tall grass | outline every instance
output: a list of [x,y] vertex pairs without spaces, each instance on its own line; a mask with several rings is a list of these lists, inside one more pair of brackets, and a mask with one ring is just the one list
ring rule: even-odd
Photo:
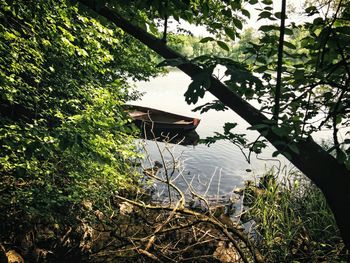
[[303,176],[298,174],[295,174],[287,179],[280,180],[276,180],[273,171],[269,171],[260,180],[257,186],[251,184],[246,187],[245,194],[245,203],[249,208],[246,214],[247,218],[255,221],[256,242],[258,247],[265,256],[267,262],[346,262],[345,249],[333,216],[320,190]]

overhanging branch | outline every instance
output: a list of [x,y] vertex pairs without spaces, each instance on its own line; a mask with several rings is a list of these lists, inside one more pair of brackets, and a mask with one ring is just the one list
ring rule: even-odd
[[[182,55],[168,47],[166,45],[162,40],[155,37],[144,30],[134,25],[113,11],[105,7],[97,9],[91,1],[87,0],[79,0],[79,2],[87,6],[100,15],[106,18],[112,22],[117,26],[137,39],[157,53],[167,59],[180,59],[187,62],[177,67],[192,78],[203,70],[198,66],[191,63]],[[234,111],[250,124],[255,125],[263,123],[268,123],[270,120],[257,109],[244,100],[238,95],[232,91],[225,85],[215,78],[211,76],[211,85],[207,90],[215,96],[222,102]],[[310,149],[315,156],[321,155],[329,161],[337,166],[339,165],[334,158],[327,153],[317,144],[310,138],[306,141],[300,142],[298,144],[300,151],[304,150],[310,152],[306,148]],[[314,168],[307,168],[313,156],[307,156],[307,160],[305,160],[305,155],[299,155],[293,152],[287,150],[289,155],[292,156],[291,162],[307,175],[314,172]],[[282,141],[287,144],[291,142],[287,138],[279,136],[271,132],[265,136],[277,149],[282,150],[286,148],[276,143],[278,141]],[[320,159],[316,157],[318,163]]]

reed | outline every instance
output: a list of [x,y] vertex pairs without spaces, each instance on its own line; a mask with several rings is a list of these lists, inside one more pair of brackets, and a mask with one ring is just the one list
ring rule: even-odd
[[270,170],[260,179],[257,185],[250,184],[246,187],[244,201],[249,207],[245,215],[246,220],[252,220],[254,223],[254,233],[257,247],[264,255],[267,262],[346,262],[345,249],[333,216],[322,194],[317,187],[300,174],[294,173],[284,178],[288,179],[277,180],[273,170]]

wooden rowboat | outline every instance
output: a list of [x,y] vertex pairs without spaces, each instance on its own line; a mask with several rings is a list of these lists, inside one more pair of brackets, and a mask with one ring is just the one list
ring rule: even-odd
[[171,113],[156,109],[145,107],[133,105],[126,105],[128,113],[138,127],[142,129],[146,128],[164,132],[177,133],[182,133],[191,131],[196,129],[200,122],[200,119],[189,117]]

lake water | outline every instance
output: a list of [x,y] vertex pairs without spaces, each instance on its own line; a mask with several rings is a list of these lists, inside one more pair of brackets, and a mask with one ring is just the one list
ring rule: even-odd
[[[286,170],[292,169],[292,165],[282,156],[278,156],[278,158],[272,158],[272,153],[276,150],[271,146],[264,150],[262,154],[256,157],[254,153],[251,159],[251,163],[248,163],[239,149],[228,141],[220,141],[213,144],[209,147],[202,144],[194,146],[186,146],[158,143],[157,144],[151,141],[144,141],[147,152],[150,157],[144,166],[149,166],[156,160],[162,162],[160,151],[167,162],[172,163],[174,159],[177,160],[177,168],[172,176],[173,180],[177,175],[176,183],[184,192],[187,188],[187,183],[192,182],[193,187],[201,194],[212,195],[222,195],[231,193],[234,188],[242,186],[245,180],[254,178],[262,174],[273,166],[284,168]],[[247,133],[247,138],[252,141],[257,138],[258,133],[247,129],[250,125],[231,110],[224,111],[216,111],[214,110],[201,114],[192,111],[193,108],[215,99],[215,97],[209,93],[195,105],[189,105],[186,103],[183,95],[191,81],[189,77],[180,71],[171,71],[171,72],[164,76],[157,77],[148,82],[139,82],[135,84],[138,91],[145,92],[145,94],[140,101],[133,102],[133,104],[155,108],[178,114],[200,118],[202,120],[196,130],[200,137],[213,136],[215,132],[222,132],[224,123],[227,122],[235,122],[239,124],[235,129],[237,133]]]

